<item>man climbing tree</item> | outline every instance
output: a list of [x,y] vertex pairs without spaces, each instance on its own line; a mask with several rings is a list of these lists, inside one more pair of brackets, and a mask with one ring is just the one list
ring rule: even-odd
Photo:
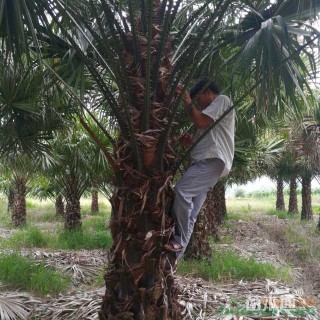
[[173,206],[173,213],[176,230],[174,235],[165,247],[168,251],[177,252],[177,258],[181,258],[190,239],[197,216],[207,196],[207,191],[215,185],[220,177],[228,174],[231,168],[234,154],[234,138],[235,116],[234,110],[230,111],[223,119],[210,129],[213,123],[219,119],[222,114],[232,107],[232,103],[228,96],[220,95],[220,90],[216,84],[206,77],[202,77],[194,84],[189,93],[185,93],[183,98],[186,110],[197,129],[194,139],[188,134],[183,135],[179,140],[184,146],[188,147],[198,140],[207,129],[211,130],[196,145],[191,153],[192,164],[178,182],[175,188],[175,198]]

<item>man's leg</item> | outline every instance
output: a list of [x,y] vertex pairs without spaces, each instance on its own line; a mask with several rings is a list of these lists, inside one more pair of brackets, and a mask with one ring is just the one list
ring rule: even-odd
[[[175,242],[179,243],[182,247],[186,247],[190,238],[196,218],[205,199],[205,195],[209,188],[215,185],[221,175],[225,165],[223,161],[219,159],[206,159],[193,164],[186,172],[178,182],[175,188],[175,198],[173,206],[173,212],[177,231],[173,238]],[[197,201],[194,203],[194,199]]]
[[[193,206],[189,219],[189,226],[188,233],[186,239],[187,243],[189,243],[192,233],[193,233],[194,225],[197,219],[197,217],[206,199],[207,195],[207,191],[204,191],[192,199]],[[177,254],[177,258],[180,259],[183,255],[185,251],[187,246],[184,246],[182,250],[178,253]]]

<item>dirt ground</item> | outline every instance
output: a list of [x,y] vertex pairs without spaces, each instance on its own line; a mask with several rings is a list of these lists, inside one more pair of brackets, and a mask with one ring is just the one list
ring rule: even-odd
[[[275,216],[270,216],[262,215],[257,213],[255,221],[233,221],[235,228],[230,230],[222,229],[222,233],[226,233],[232,236],[234,243],[228,245],[242,256],[247,257],[253,255],[257,261],[264,262],[270,262],[276,266],[282,266],[290,264],[293,281],[292,285],[296,288],[303,291],[305,295],[310,295],[318,298],[320,291],[320,275],[319,268],[320,260],[316,258],[310,260],[301,259],[299,253],[301,248],[298,243],[290,244],[285,235],[285,230],[289,223],[294,227],[297,222],[293,220],[279,219]],[[319,303],[318,299],[315,300]]]

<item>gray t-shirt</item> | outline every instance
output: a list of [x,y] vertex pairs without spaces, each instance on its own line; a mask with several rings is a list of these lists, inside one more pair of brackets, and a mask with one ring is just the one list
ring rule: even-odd
[[[234,155],[234,143],[235,113],[233,109],[216,125],[206,135],[196,146],[191,153],[191,160],[194,162],[209,158],[220,158],[225,164],[225,168],[221,176],[226,176],[231,169]],[[207,115],[215,121],[219,119],[222,114],[232,106],[232,102],[229,97],[222,95],[218,95],[207,108],[202,111],[202,113]],[[206,129],[198,129],[194,138],[194,142],[199,138]]]

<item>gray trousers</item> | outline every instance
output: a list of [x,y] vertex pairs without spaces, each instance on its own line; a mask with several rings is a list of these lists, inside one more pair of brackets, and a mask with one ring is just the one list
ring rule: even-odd
[[215,158],[198,161],[192,164],[178,182],[175,187],[175,197],[173,207],[173,214],[175,222],[175,232],[173,239],[183,247],[183,250],[177,254],[178,258],[181,258],[186,248],[191,237],[196,220],[202,206],[206,198],[208,190],[216,184],[224,169],[225,165],[221,159]]

